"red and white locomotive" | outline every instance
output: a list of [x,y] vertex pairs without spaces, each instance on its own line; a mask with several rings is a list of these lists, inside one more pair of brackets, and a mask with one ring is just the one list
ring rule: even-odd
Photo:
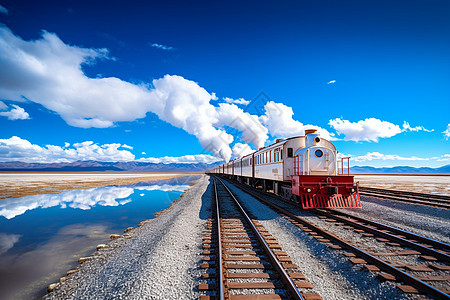
[[354,182],[354,177],[349,175],[349,168],[347,164],[347,174],[344,176],[344,159],[338,160],[335,146],[329,141],[322,138],[317,134],[317,130],[305,130],[305,136],[301,136],[284,139],[279,139],[274,143],[242,158],[233,160],[208,171],[207,173],[218,174],[255,187],[261,187],[265,190],[271,190],[276,194],[286,199],[299,203],[304,209],[317,208],[360,208],[361,206],[357,183]]

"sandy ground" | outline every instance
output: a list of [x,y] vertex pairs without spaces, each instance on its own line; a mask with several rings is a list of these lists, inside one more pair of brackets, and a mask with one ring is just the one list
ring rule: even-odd
[[359,181],[360,186],[367,187],[397,190],[433,194],[450,195],[450,175],[437,176],[435,175],[355,175],[355,181]]
[[53,173],[0,173],[0,199],[20,197],[41,194],[55,194],[59,193],[63,190],[67,190],[84,189],[110,185],[121,185],[147,181],[167,179],[182,176],[192,175],[195,173],[60,173],[57,172]]

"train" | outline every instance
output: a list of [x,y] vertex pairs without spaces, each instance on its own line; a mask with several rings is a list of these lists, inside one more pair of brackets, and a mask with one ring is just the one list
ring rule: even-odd
[[[325,208],[361,208],[358,184],[350,174],[349,157],[338,159],[338,153],[334,145],[329,141],[321,137],[316,129],[305,130],[305,135],[292,137],[284,139],[278,139],[273,143],[241,158],[232,160],[205,172],[207,173],[217,175],[243,183],[256,188],[261,188],[265,191],[269,191],[285,199],[296,203],[304,209]],[[343,165],[347,161],[347,168]]]

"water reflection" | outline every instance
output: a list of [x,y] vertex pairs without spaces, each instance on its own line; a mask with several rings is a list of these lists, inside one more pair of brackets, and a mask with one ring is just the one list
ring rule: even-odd
[[[27,211],[39,208],[46,208],[58,206],[62,208],[68,207],[78,209],[87,210],[96,205],[107,206],[114,206],[123,205],[132,201],[126,198],[130,196],[136,190],[152,191],[156,190],[163,191],[177,191],[181,192],[187,189],[189,185],[173,185],[165,184],[163,185],[154,185],[130,187],[118,187],[110,186],[79,190],[66,191],[59,194],[51,194],[37,195],[18,198],[8,198],[0,201],[0,216],[10,219],[23,214]],[[145,194],[139,194],[142,196]]]
[[37,299],[44,295],[48,284],[59,280],[67,270],[76,267],[78,258],[94,252],[96,244],[108,242],[110,233],[120,233],[129,226],[135,227],[140,221],[153,217],[155,213],[168,207],[173,200],[179,198],[182,192],[189,188],[190,181],[197,178],[187,177],[148,183],[142,183],[124,186],[116,186],[102,187],[80,190],[65,191],[59,194],[50,194],[4,199],[0,199],[0,293],[2,299]]

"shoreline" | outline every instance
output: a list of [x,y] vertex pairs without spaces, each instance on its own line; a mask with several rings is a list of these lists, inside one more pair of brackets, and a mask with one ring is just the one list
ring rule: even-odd
[[[24,174],[29,174],[35,176],[41,174],[46,175],[66,177],[61,179],[55,178],[50,178],[53,180],[45,180],[38,178],[31,180],[24,180],[18,183],[17,181],[9,182],[2,177],[2,175],[11,174],[23,175],[24,173],[10,173],[0,172],[0,199],[17,198],[28,196],[44,194],[58,194],[63,191],[85,189],[114,185],[123,185],[151,181],[161,180],[193,175],[201,175],[201,173],[191,172],[181,173],[172,172],[158,173],[103,173],[91,172],[85,173],[63,172],[43,172],[31,173],[27,172]],[[66,178],[71,175],[79,177],[86,176],[86,178]],[[109,178],[98,178],[98,175],[103,175]],[[94,176],[98,179],[89,179],[89,176]],[[129,175],[124,177],[123,175]]]
[[[189,188],[182,193],[180,197],[171,202],[169,207],[156,213],[153,218],[141,221],[135,228],[131,227],[124,229],[123,234],[111,234],[108,243],[97,245],[96,250],[88,256],[79,258],[77,266],[71,270],[57,282],[49,285],[47,294],[39,299],[65,299],[74,297],[80,299],[102,299],[107,289],[109,294],[124,293],[116,289],[110,290],[112,284],[107,280],[103,282],[105,278],[113,279],[117,285],[122,286],[121,282],[130,280],[136,276],[141,277],[145,269],[135,265],[146,264],[149,260],[156,259],[149,267],[164,261],[158,254],[161,249],[161,243],[172,235],[168,233],[180,229],[184,234],[176,233],[176,239],[169,240],[169,245],[180,244],[176,249],[185,248],[190,250],[190,255],[185,256],[175,255],[172,260],[182,260],[182,265],[186,265],[186,256],[189,262],[189,268],[198,261],[200,250],[201,232],[205,219],[197,215],[205,209],[200,199],[207,187],[208,181],[207,176],[201,176],[200,178],[193,180]],[[185,228],[185,218],[180,215],[192,214],[197,226]],[[188,276],[189,280],[183,277],[185,283],[192,282],[198,277],[186,269],[182,277]],[[192,298],[193,291],[189,288],[184,291]],[[140,292],[127,286],[128,293]],[[174,263],[171,268],[180,269],[180,263]],[[167,291],[164,286],[160,292],[164,295]],[[168,276],[172,276],[174,272],[166,272]],[[195,212],[187,208],[196,207]],[[148,279],[156,280],[153,275]],[[152,284],[152,293],[156,290]],[[164,251],[165,260],[168,253]],[[106,290],[98,290],[99,286]],[[177,222],[183,225],[177,227]],[[164,264],[158,267],[168,267]],[[148,288],[143,284],[142,289]],[[195,270],[195,274],[200,272]],[[131,267],[134,271],[130,272]]]

